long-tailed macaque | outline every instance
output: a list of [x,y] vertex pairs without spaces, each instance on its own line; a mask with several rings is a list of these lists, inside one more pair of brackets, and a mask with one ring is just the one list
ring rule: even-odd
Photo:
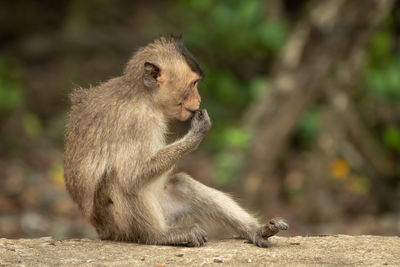
[[[263,225],[259,223],[226,194],[204,185],[184,173],[173,173],[173,167],[184,155],[196,149],[211,127],[211,121],[205,109],[199,109],[201,100],[198,90],[198,84],[203,78],[203,73],[194,57],[185,47],[181,38],[171,37],[161,37],[136,52],[127,65],[122,75],[90,89],[75,89],[71,95],[72,107],[67,125],[65,147],[65,177],[67,189],[84,214],[96,229],[101,239],[130,241],[148,244],[202,246],[208,240],[203,225],[211,222],[220,223],[231,228],[242,237],[261,247],[268,247],[267,238],[288,227],[286,223],[279,219],[274,219]],[[182,121],[191,119],[191,128],[184,137],[170,144],[165,141],[168,121],[174,119]]]

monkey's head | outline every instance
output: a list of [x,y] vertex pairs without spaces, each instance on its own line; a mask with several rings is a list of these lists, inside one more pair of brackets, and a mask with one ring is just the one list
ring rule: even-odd
[[161,110],[166,118],[172,118],[184,121],[192,117],[195,111],[200,108],[201,98],[198,89],[198,85],[204,76],[203,72],[196,60],[184,45],[182,38],[168,37],[170,38],[161,37],[138,51],[129,63],[125,71],[125,75],[130,75],[129,68],[140,69],[137,79],[143,84],[143,89],[151,94],[152,99]]

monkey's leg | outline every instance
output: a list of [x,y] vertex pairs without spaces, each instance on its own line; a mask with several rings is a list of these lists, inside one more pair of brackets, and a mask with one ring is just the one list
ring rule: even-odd
[[[115,204],[99,206],[99,208],[92,218],[92,221],[101,239],[119,240],[124,241],[139,242],[144,244],[161,245],[184,245],[194,247],[202,246],[207,240],[207,233],[198,225],[194,225],[189,227],[185,226],[180,227],[176,226],[171,226],[166,223],[164,215],[161,208],[155,198],[160,196],[163,192],[154,194],[152,193],[142,193],[140,197],[135,196],[119,200],[122,202],[118,205]],[[109,197],[105,197],[105,201],[108,201]]]
[[[267,238],[276,234],[280,230],[284,230],[288,229],[288,225],[282,220],[277,218],[273,219],[268,223],[264,225],[260,225],[257,220],[240,207],[236,202],[227,195],[217,190],[206,186],[195,180],[188,175],[183,173],[178,173],[171,177],[166,190],[170,190],[170,196],[176,199],[175,203],[184,203],[180,210],[175,213],[176,217],[192,216],[200,220],[205,217],[222,223],[229,226],[237,232],[242,237],[261,247],[268,247]],[[171,214],[169,220],[173,220],[174,214]]]
[[191,247],[196,247],[203,246],[207,240],[207,234],[201,227],[197,225],[186,227],[180,227],[170,228],[167,232],[158,234],[157,235],[152,243],[152,244],[163,245],[185,245]]

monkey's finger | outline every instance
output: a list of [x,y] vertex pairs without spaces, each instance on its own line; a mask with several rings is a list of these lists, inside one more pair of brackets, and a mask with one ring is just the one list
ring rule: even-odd
[[279,217],[278,217],[271,219],[269,222],[270,225],[272,225],[280,230],[288,230],[289,228],[289,226],[287,222],[283,219]]
[[202,111],[203,118],[207,120],[210,120],[208,113],[206,109],[202,109],[201,111]]
[[203,119],[204,116],[203,109],[199,109],[195,111],[195,113],[196,117],[200,120]]
[[199,242],[199,246],[203,246],[205,243],[204,239],[202,238],[197,242]]
[[259,247],[266,248],[270,245],[269,244],[268,240],[261,237],[256,237],[256,239],[254,243]]

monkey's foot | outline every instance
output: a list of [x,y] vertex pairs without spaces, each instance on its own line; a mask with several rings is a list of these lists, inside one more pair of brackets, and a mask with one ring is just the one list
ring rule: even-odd
[[267,238],[272,236],[276,234],[281,230],[288,230],[289,226],[282,218],[273,218],[268,223],[261,227],[261,233],[262,237]]
[[185,245],[189,247],[199,247],[204,245],[207,241],[207,235],[206,231],[196,224],[190,228],[189,235],[189,240]]
[[260,227],[256,233],[255,239],[254,242],[257,246],[262,247],[268,247],[268,243],[267,239],[272,236],[276,235],[280,230],[288,230],[289,226],[282,218],[273,218],[266,224]]

